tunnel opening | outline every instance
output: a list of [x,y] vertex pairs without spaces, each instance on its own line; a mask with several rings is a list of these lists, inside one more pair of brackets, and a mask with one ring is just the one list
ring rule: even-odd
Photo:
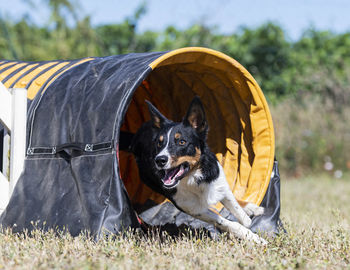
[[[274,154],[274,147],[273,128],[266,102],[258,85],[246,70],[239,64],[216,55],[190,52],[172,55],[157,61],[148,77],[137,87],[133,94],[121,127],[121,131],[135,133],[142,124],[150,119],[149,114],[145,100],[149,100],[167,118],[177,122],[181,121],[187,110],[189,104],[195,95],[200,97],[204,106],[209,126],[208,143],[210,148],[216,155],[223,167],[230,186],[236,198],[260,204],[265,194],[270,179]],[[150,200],[158,204],[163,202],[165,198],[144,185],[140,180],[136,163],[132,154],[126,151],[120,151],[119,156],[120,174],[132,202],[136,210]],[[216,207],[220,210],[222,207],[219,203]]]

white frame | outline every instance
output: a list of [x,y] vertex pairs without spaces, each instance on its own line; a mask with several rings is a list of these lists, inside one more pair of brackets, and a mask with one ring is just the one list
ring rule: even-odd
[[[26,146],[26,129],[27,107],[27,89],[19,88],[7,89],[0,81],[0,122],[5,128],[3,153],[0,153],[3,157],[3,167],[2,169],[3,173],[0,172],[0,214],[3,212],[7,205],[19,177],[23,170]],[[9,148],[11,152],[9,164],[7,161],[8,159],[8,152]],[[10,173],[9,180],[7,175],[8,169]]]

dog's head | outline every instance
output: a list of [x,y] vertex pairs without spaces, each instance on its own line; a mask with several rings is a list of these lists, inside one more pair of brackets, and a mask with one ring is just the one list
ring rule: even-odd
[[205,145],[208,129],[204,109],[199,97],[194,97],[182,122],[176,123],[168,119],[159,112],[151,103],[147,102],[150,111],[152,127],[157,131],[153,141],[153,146],[149,145],[154,149],[153,162],[155,173],[162,182],[163,187],[167,189],[171,189],[177,186],[180,180],[198,168],[203,149]]

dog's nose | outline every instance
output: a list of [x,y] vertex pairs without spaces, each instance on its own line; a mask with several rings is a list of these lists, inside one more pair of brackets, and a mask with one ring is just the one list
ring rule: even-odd
[[157,156],[155,159],[156,164],[161,168],[165,166],[168,161],[168,157],[164,155],[160,156]]

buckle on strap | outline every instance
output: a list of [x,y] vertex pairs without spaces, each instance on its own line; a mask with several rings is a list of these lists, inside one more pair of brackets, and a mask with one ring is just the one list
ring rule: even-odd
[[92,152],[93,150],[93,146],[95,145],[91,144],[86,144],[85,147],[84,151],[88,152]]
[[48,155],[52,155],[56,154],[56,147],[29,147],[27,150],[27,154],[28,156],[37,154]]
[[84,150],[86,152],[93,152],[98,151],[105,150],[113,148],[113,141],[109,141],[111,142],[106,142],[94,144],[86,144]]

